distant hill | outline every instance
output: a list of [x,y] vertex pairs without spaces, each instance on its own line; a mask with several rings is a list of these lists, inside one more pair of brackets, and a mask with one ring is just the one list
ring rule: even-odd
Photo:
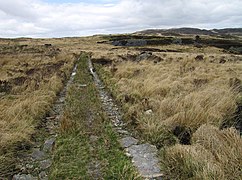
[[164,29],[151,29],[135,32],[135,34],[148,34],[152,35],[156,34],[171,35],[181,35],[185,34],[200,35],[238,35],[242,36],[242,28],[233,28],[217,29],[213,29],[209,30],[196,28],[188,28],[184,27],[186,28],[182,28]]

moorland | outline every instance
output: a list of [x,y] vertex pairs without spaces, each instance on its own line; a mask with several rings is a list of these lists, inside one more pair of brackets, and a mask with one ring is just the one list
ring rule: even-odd
[[[70,76],[73,68],[81,54],[85,53],[93,62],[96,70],[110,93],[122,109],[124,120],[128,129],[138,138],[155,145],[159,150],[159,158],[165,179],[242,179],[242,142],[241,138],[242,124],[241,118],[242,96],[242,42],[241,29],[230,29],[205,31],[187,28],[168,30],[147,30],[130,34],[114,35],[98,35],[87,37],[36,39],[28,38],[6,39],[0,39],[0,172],[0,178],[9,177],[15,173],[20,171],[17,160],[20,152],[31,149],[35,138],[42,135],[39,128],[43,118],[49,113],[56,98]],[[73,127],[66,124],[73,119],[77,108],[67,108],[65,113],[69,118],[63,118],[60,132],[65,138]],[[62,159],[57,158],[53,165],[59,168],[58,164]],[[57,169],[51,169],[54,178],[59,173],[53,172]],[[68,91],[75,95],[74,86]],[[95,103],[91,102],[89,107],[95,107]],[[82,131],[80,126],[75,131]],[[105,126],[99,134],[105,131]],[[85,106],[81,110],[84,114]],[[99,120],[100,124],[106,120]],[[92,80],[87,78],[86,83]],[[68,173],[62,177],[68,177]],[[80,142],[82,138],[77,138]],[[57,147],[56,152],[60,152]],[[97,98],[94,102],[98,102]],[[98,111],[102,111],[100,107]]]

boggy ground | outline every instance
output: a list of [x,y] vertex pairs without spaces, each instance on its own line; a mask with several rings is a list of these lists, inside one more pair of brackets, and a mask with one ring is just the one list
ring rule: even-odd
[[[120,105],[122,105],[128,127],[139,137],[156,145],[160,150],[161,165],[165,173],[165,179],[241,179],[242,146],[241,137],[236,129],[241,129],[241,55],[233,54],[215,47],[176,44],[127,47],[114,46],[110,43],[105,43],[109,36],[94,36],[82,38],[36,39],[21,38],[17,39],[0,39],[0,77],[1,83],[0,92],[0,178],[6,178],[19,171],[15,165],[17,152],[29,150],[33,144],[34,138],[43,136],[38,128],[42,118],[51,110],[51,106],[68,78],[78,54],[82,51],[90,53],[100,75],[110,91]],[[128,179],[137,176],[129,161],[116,143],[117,139],[109,123],[100,109],[99,101],[95,94],[95,89],[87,72],[83,69],[84,61],[79,64],[79,77],[69,89],[64,113],[54,155],[54,162],[50,172],[50,178],[55,179],[63,178],[76,179],[80,177],[90,178],[95,177]]]
[[192,45],[171,45],[148,45],[140,47],[118,47],[100,52],[93,52],[93,62],[97,63],[96,67],[103,80],[115,98],[122,106],[125,113],[125,119],[129,123],[129,127],[135,131],[137,136],[149,141],[160,148],[160,159],[167,179],[241,179],[242,149],[242,141],[240,136],[241,128],[241,102],[242,59],[241,55],[237,55],[231,54],[219,48],[206,46],[196,47]]
[[[15,174],[15,178],[22,177],[33,177],[29,175],[20,175],[32,172],[23,172],[22,166],[19,166],[24,159],[23,155],[31,153],[33,147],[37,146],[44,143],[45,137],[49,137],[48,130],[48,125],[52,119],[44,118],[53,112],[52,105],[59,96],[59,93],[70,76],[71,71],[76,61],[79,57],[81,51],[89,51],[99,48],[95,46],[100,37],[89,37],[85,38],[36,39],[28,39],[24,38],[16,39],[1,39],[0,46],[1,67],[0,76],[1,83],[0,106],[1,111],[0,116],[1,129],[0,148],[0,179],[10,178]],[[139,177],[132,166],[130,160],[126,157],[118,144],[116,134],[114,133],[108,120],[106,120],[99,103],[92,79],[87,70],[87,58],[83,56],[81,60],[78,64],[78,70],[74,84],[69,87],[65,108],[60,122],[60,129],[56,129],[59,135],[56,141],[55,150],[53,153],[54,159],[49,174],[49,178],[53,179],[104,178],[134,179]],[[18,162],[20,156],[21,162]]]
[[112,127],[112,123],[108,119],[102,109],[102,107],[97,90],[91,75],[88,70],[88,55],[83,53],[77,66],[77,73],[75,76],[73,84],[69,88],[67,94],[66,104],[60,126],[60,133],[57,139],[56,149],[54,153],[54,162],[51,171],[50,179],[139,179],[138,175],[133,167],[129,158],[125,156],[118,142],[118,138]]
[[21,150],[27,150],[31,147],[31,142],[38,126],[41,122],[40,121],[51,108],[51,106],[57,95],[63,87],[63,83],[67,80],[76,58],[73,54],[60,49],[54,46],[48,45],[32,45],[28,44],[22,45],[11,40],[7,40],[7,44],[2,42],[0,49],[0,125],[0,178],[10,175],[15,171],[18,171],[15,158]]

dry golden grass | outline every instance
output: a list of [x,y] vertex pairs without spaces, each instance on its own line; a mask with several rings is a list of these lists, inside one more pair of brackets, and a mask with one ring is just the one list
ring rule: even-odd
[[220,166],[221,170],[224,171],[225,177],[225,179],[241,179],[242,177],[242,140],[240,136],[239,132],[232,128],[221,130],[215,127],[211,126],[207,126],[203,125],[195,132],[192,139],[193,143],[198,144],[202,146],[210,152],[211,152],[216,160],[216,161]]
[[[221,130],[217,129],[227,120],[231,118],[237,107],[236,101],[241,94],[238,90],[242,77],[242,66],[241,56],[225,54],[219,49],[210,47],[198,48],[191,46],[170,45],[166,46],[146,46],[150,48],[158,48],[162,50],[179,50],[183,53],[154,52],[152,57],[138,63],[134,61],[141,51],[134,47],[114,47],[109,44],[97,44],[97,42],[106,40],[99,36],[75,38],[41,39],[0,40],[0,51],[6,53],[0,53],[0,81],[6,81],[10,88],[6,87],[0,95],[0,178],[14,161],[12,160],[13,154],[12,150],[18,142],[29,141],[31,134],[35,133],[35,128],[39,121],[51,107],[57,93],[63,85],[64,80],[68,78],[75,59],[73,53],[78,54],[82,51],[91,53],[94,61],[110,61],[110,66],[104,66],[104,78],[115,96],[123,104],[126,119],[140,134],[143,138],[152,142],[159,146],[176,144],[165,149],[165,163],[168,173],[173,174],[172,179],[241,179],[241,139],[233,129]],[[178,144],[180,137],[185,132],[191,134],[191,145],[182,145]],[[204,55],[203,60],[198,61],[194,60],[197,55]],[[184,131],[174,135],[176,127],[180,127]],[[52,48],[46,49],[42,44],[53,44]],[[55,50],[51,51],[53,47],[60,53],[54,54]],[[2,46],[8,46],[7,50],[1,49]],[[29,45],[21,50],[21,45]],[[152,109],[151,114],[145,112]]]
[[0,179],[7,176],[9,172],[13,170],[16,162],[15,158],[16,150],[21,143],[21,147],[23,147],[31,141],[31,136],[40,130],[36,129],[41,119],[50,110],[58,92],[63,88],[63,84],[68,78],[73,67],[74,63],[81,51],[85,51],[89,52],[94,51],[102,51],[111,45],[106,46],[95,43],[103,39],[97,35],[93,37],[75,38],[38,39],[28,39],[24,38],[14,39],[1,39],[0,42],[0,122]]
[[[176,144],[173,146],[165,147],[165,156],[163,157],[165,168],[172,179],[242,179],[241,168],[242,161],[241,142],[241,138],[237,132],[233,129],[218,130],[227,119],[231,119],[237,107],[237,101],[241,95],[238,87],[241,87],[242,73],[242,56],[224,54],[221,49],[209,47],[197,48],[190,46],[171,45],[165,46],[148,46],[145,48],[157,48],[163,50],[179,50],[183,53],[154,52],[152,56],[143,61],[136,63],[136,57],[140,55],[140,50],[135,47],[116,47],[106,44],[94,44],[95,42],[102,41],[101,37],[96,36],[91,38],[85,38],[81,47],[84,51],[91,52],[93,61],[97,63],[103,61],[109,65],[102,68],[102,76],[112,92],[116,99],[120,101],[125,111],[125,118],[133,128],[135,128],[143,138],[154,143],[159,147],[162,146]],[[179,142],[181,133],[188,133],[189,138],[191,145],[180,145]],[[181,127],[181,131],[178,135],[174,133],[177,127]],[[203,55],[203,60],[194,60],[199,55]],[[151,114],[145,112],[148,110],[152,110]]]
[[[216,48],[208,49],[204,49],[199,53],[190,49],[186,50],[187,46],[182,48],[187,53],[153,53],[153,56],[137,63],[135,56],[139,55],[138,50],[115,50],[115,53],[110,55],[110,51],[103,51],[101,55],[94,54],[94,60],[107,59],[112,61],[111,66],[103,66],[101,70],[103,79],[110,89],[118,101],[122,104],[125,114],[125,118],[130,125],[137,130],[138,135],[160,147],[164,146],[164,153],[161,159],[166,170],[168,179],[242,179],[241,169],[242,159],[242,141],[240,136],[237,131],[232,128],[221,130],[218,129],[223,127],[225,122],[233,117],[237,107],[241,94],[242,66],[241,56],[224,54]],[[202,60],[194,60],[199,55],[204,55]],[[162,58],[160,62],[156,62],[155,56]],[[187,142],[183,142],[183,138],[187,138]],[[179,143],[186,143],[191,145],[182,145]],[[169,48],[180,48],[175,46]]]
[[[140,63],[130,62],[122,62],[116,66],[117,70],[112,79],[116,84],[120,100],[124,102],[125,96],[130,96],[130,99],[134,98],[136,102],[130,102],[129,108],[132,113],[132,109],[136,109],[137,113],[140,116],[137,118],[139,126],[147,132],[155,132],[160,127],[167,126],[171,128],[177,126],[183,126],[191,128],[193,132],[204,123],[210,123],[219,126],[225,118],[231,116],[234,112],[236,108],[236,99],[239,94],[230,87],[229,82],[231,78],[237,78],[241,79],[242,75],[242,68],[241,63],[231,63],[223,64],[203,62],[197,62],[191,58],[190,59],[180,60],[182,62],[177,62],[174,60],[170,62],[164,61],[159,64],[154,65],[153,62],[149,62],[145,61]],[[144,113],[147,109],[152,109],[154,113],[146,120]],[[146,105],[143,103],[143,99],[147,99]],[[147,124],[153,124],[150,126]]]
[[192,145],[180,145],[178,144],[172,147],[166,149],[163,157],[164,159],[164,164],[170,172],[167,173],[172,174],[174,179],[182,179],[186,178],[199,179],[241,179],[242,175],[241,169],[242,167],[242,142],[241,138],[239,134],[235,129],[231,128],[223,130],[222,131],[215,127],[210,125],[203,125],[197,130],[193,136],[193,141]]
[[212,154],[207,151],[202,146],[196,145],[183,145],[178,144],[166,149],[166,150],[162,157],[163,162],[166,169],[166,173],[170,175],[169,178],[172,179],[224,179],[224,173],[216,163],[216,162]]
[[[8,172],[13,170],[14,168],[13,158],[15,157],[15,148],[20,144],[26,143],[31,141],[31,137],[37,130],[36,128],[39,124],[41,119],[50,110],[58,92],[60,92],[64,82],[67,80],[73,67],[76,57],[71,53],[64,49],[60,51],[55,47],[46,47],[43,45],[29,45],[20,50],[17,49],[21,46],[15,44],[14,46],[8,45],[4,45],[0,52],[1,63],[0,70],[0,81],[1,85],[0,90],[0,165],[0,178],[6,176]],[[11,166],[11,168],[5,168]]]

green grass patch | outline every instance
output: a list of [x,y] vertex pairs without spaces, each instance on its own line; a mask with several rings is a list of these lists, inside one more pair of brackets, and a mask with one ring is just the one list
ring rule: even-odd
[[[61,123],[60,133],[57,139],[55,152],[54,153],[54,160],[50,175],[50,179],[93,179],[94,177],[100,179],[137,179],[137,174],[132,165],[129,158],[126,157],[117,140],[118,137],[111,127],[109,120],[105,116],[105,114],[102,110],[101,103],[98,97],[98,93],[93,82],[92,77],[88,71],[88,62],[87,64],[88,57],[83,53],[78,64],[77,73],[75,77],[74,82],[69,88],[68,90],[64,112]],[[86,84],[86,87],[80,86]]]

